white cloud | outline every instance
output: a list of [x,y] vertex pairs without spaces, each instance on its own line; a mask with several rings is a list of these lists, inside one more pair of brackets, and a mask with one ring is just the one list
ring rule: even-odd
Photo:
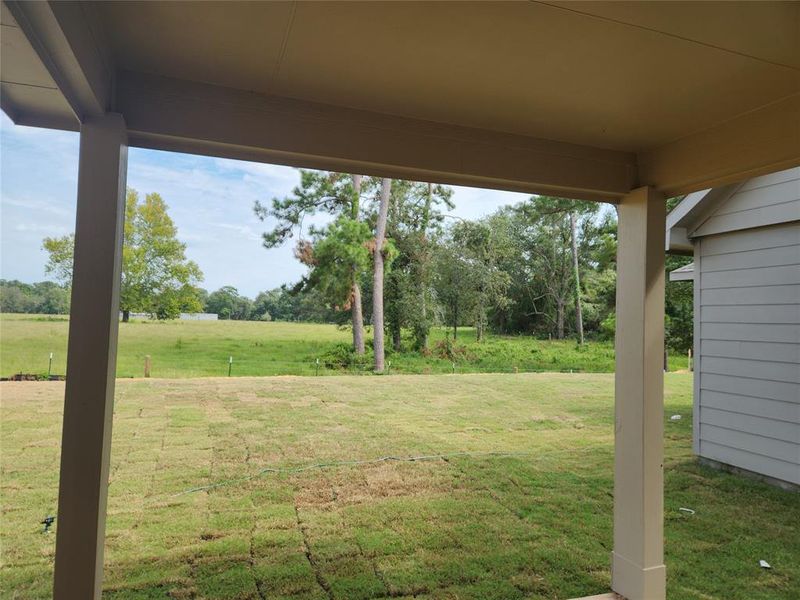
[[232,231],[237,233],[241,236],[251,240],[256,240],[260,241],[262,239],[261,234],[256,232],[251,226],[226,223],[213,223],[212,226]]
[[38,223],[18,223],[14,225],[14,230],[18,232],[29,232],[39,234],[43,234],[44,236],[63,235],[70,232],[64,227],[54,226]]
[[59,198],[51,198],[47,199],[30,197],[20,198],[4,194],[2,198],[2,206],[3,210],[7,210],[11,208],[19,208],[36,214],[40,216],[43,213],[49,213],[60,218],[70,219],[74,220],[75,216],[74,207],[68,207],[64,204],[59,202]]

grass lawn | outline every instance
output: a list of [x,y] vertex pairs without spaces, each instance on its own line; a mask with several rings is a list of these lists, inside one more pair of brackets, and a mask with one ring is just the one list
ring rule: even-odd
[[[134,321],[121,324],[117,368],[117,377],[142,377],[145,355],[151,355],[153,377],[175,377],[227,376],[229,355],[233,357],[232,375],[237,376],[291,375],[312,375],[317,372],[315,361],[340,343],[348,344],[351,339],[349,331],[333,325],[277,322],[201,321]],[[455,365],[456,372],[522,372],[541,371],[612,372],[614,367],[613,343],[591,342],[579,348],[574,341],[550,341],[518,336],[491,336],[481,344],[474,342],[474,330],[464,328],[459,330],[458,344],[465,346]],[[17,315],[1,314],[0,319],[0,376],[9,376],[15,373],[47,373],[49,352],[54,352],[53,374],[65,373],[68,321],[65,316]],[[389,354],[390,370],[396,373],[452,373],[453,361],[409,351]],[[669,363],[672,370],[686,368],[686,356],[672,356]],[[432,347],[445,336],[443,329],[435,329],[432,336]],[[347,370],[322,368],[319,374],[344,374]],[[368,360],[362,372],[370,372]]]
[[[467,599],[569,598],[608,591],[612,528],[613,376],[606,374],[471,374],[451,376],[427,376],[125,380],[118,382],[109,494],[104,597],[116,599],[187,598],[348,599],[398,597]],[[796,599],[800,583],[800,502],[797,495],[697,465],[691,455],[691,376],[671,373],[666,378],[665,524],[669,595],[677,600]],[[0,383],[2,451],[2,574],[0,594],[3,598],[48,598],[50,593],[55,535],[41,533],[40,519],[56,510],[63,382],[25,383]],[[443,455],[431,460],[345,463],[388,456]],[[768,560],[772,570],[759,569],[758,559]],[[678,510],[680,506],[695,509],[694,516]],[[226,485],[181,493],[220,482]],[[323,462],[328,467],[302,469]],[[683,420],[668,421],[677,412]]]

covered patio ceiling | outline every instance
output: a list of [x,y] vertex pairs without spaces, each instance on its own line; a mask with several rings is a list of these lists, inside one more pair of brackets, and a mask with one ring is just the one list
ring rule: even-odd
[[800,2],[354,2],[195,3],[171,2],[4,2],[2,9],[2,108],[16,123],[76,130],[85,118],[115,111],[125,118],[130,145],[304,166],[613,201],[640,185],[650,185],[669,195],[689,192],[800,164]]

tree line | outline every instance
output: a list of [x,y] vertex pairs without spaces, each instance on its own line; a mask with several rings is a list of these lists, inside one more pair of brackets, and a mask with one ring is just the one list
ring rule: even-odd
[[[447,213],[452,209],[452,190],[444,186],[398,180],[314,171],[300,171],[300,182],[289,196],[254,205],[257,217],[276,224],[262,236],[265,248],[273,248],[294,238],[296,258],[309,268],[306,275],[292,290],[293,295],[315,294],[333,314],[350,316],[353,353],[364,354],[364,322],[373,323],[374,369],[382,371],[385,334],[396,351],[402,349],[402,331],[410,331],[413,350],[427,352],[431,326],[444,323],[457,341],[460,327],[471,326],[479,343],[488,331],[563,339],[574,336],[579,344],[587,337],[613,340],[615,321],[617,222],[614,210],[602,210],[600,204],[539,195],[472,222]],[[692,290],[680,284],[668,284],[666,308],[667,339],[674,348],[685,351],[691,344]],[[326,227],[303,226],[305,220],[322,213],[331,219]],[[688,260],[670,256],[667,267],[675,268]]]
[[[367,353],[366,324],[371,326],[375,370],[382,371],[385,340],[393,350],[428,351],[431,327],[444,324],[454,343],[463,335],[458,328],[471,327],[478,342],[489,332],[530,335],[560,339],[613,339],[615,313],[617,224],[615,211],[599,204],[538,195],[474,221],[453,216],[452,190],[446,186],[348,174],[300,170],[300,181],[289,196],[254,205],[255,216],[273,226],[262,235],[266,249],[293,242],[296,257],[308,270],[299,282],[263,292],[251,300],[229,285],[209,293],[200,287],[203,272],[188,258],[163,200],[157,193],[141,198],[134,189],[127,192],[121,295],[124,321],[130,312],[146,312],[157,318],[176,318],[180,312],[212,312],[224,319],[332,322],[351,327],[353,353]],[[6,312],[67,312],[74,236],[44,239],[49,258],[46,269],[61,284],[2,282],[0,308]],[[666,302],[667,341],[673,348],[684,351],[692,344],[692,285],[668,282]],[[327,225],[305,227],[303,223],[318,215],[326,216]],[[669,270],[688,262],[684,257],[667,257]]]
[[0,279],[0,312],[11,313],[58,314],[64,314],[69,312],[70,301],[68,288],[55,282],[45,281],[34,283],[25,283],[20,281]]
[[[147,313],[155,319],[177,318],[180,312],[204,312],[217,314],[221,319],[263,321],[295,321],[325,323],[337,322],[337,313],[326,306],[317,293],[296,292],[289,286],[283,285],[275,289],[259,293],[254,299],[241,295],[234,286],[224,286],[211,293],[202,288],[195,288],[195,301],[177,314],[165,316],[161,313]],[[52,315],[68,314],[70,307],[70,285],[49,281],[32,283],[0,279],[0,312]]]

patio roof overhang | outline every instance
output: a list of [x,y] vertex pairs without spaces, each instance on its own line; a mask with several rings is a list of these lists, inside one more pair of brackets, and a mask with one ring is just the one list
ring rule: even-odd
[[7,2],[3,3],[2,108],[16,123],[74,130],[88,117],[115,111],[124,117],[130,145],[293,165],[611,201],[617,201],[635,187],[649,184],[668,196],[687,193],[800,164],[800,4],[791,2],[667,3],[606,2],[410,3],[297,3],[63,2]]
[[616,342],[614,540],[611,588],[632,600],[663,600],[667,594],[663,550],[663,392],[665,196],[712,188],[800,164],[800,2],[532,2],[352,3],[22,2],[3,0],[0,104],[15,123],[81,131],[75,249],[60,480],[54,598],[100,598],[114,384],[127,145],[299,166],[617,202],[619,218]]

